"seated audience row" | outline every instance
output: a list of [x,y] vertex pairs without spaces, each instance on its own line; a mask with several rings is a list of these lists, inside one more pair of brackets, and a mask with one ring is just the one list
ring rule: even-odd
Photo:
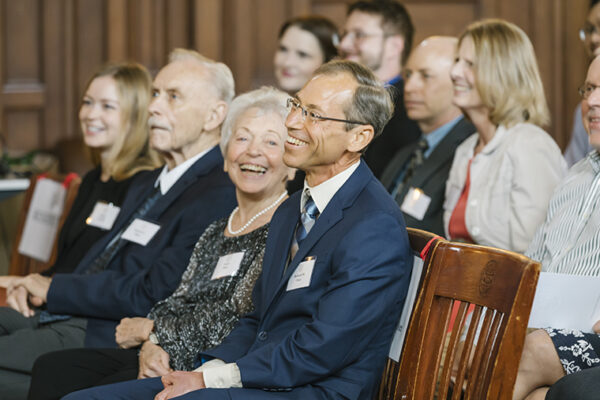
[[[0,308],[0,397],[25,399],[33,369],[30,399],[53,399],[90,386],[112,384],[67,395],[67,399],[166,398],[371,398],[375,390],[407,290],[412,262],[404,223],[461,240],[524,252],[544,219],[553,192],[567,168],[556,144],[543,128],[550,120],[533,48],[523,30],[503,20],[487,20],[469,25],[460,38],[430,37],[410,53],[413,30],[409,15],[400,3],[359,1],[350,5],[339,51],[348,61],[327,61],[334,56],[336,29],[326,18],[309,17],[290,20],[280,30],[280,47],[274,59],[278,81],[293,97],[266,87],[233,99],[233,78],[228,67],[189,50],[175,50],[156,77],[148,100],[150,78],[143,67],[131,63],[104,68],[90,80],[80,111],[83,134],[100,167],[88,174],[62,232],[58,263],[43,274],[0,278],[0,286],[8,287],[9,308]],[[545,250],[566,192],[572,193],[568,179],[551,201],[546,223],[538,231],[528,253],[550,269],[550,261],[533,247]],[[594,139],[595,76],[589,75],[582,92],[586,128]],[[298,191],[286,201],[285,182],[294,175],[293,167],[303,172]],[[114,216],[109,227],[83,223],[93,211]],[[595,152],[570,173],[589,173],[599,153]],[[394,97],[383,82],[399,89]],[[161,156],[166,165],[153,171]]]
[[[156,398],[172,398],[186,393],[193,398],[278,398],[337,398],[346,394],[359,398],[371,397],[375,389],[406,292],[411,261],[407,237],[400,211],[360,158],[361,152],[382,129],[391,113],[392,105],[390,96],[368,69],[351,62],[333,62],[320,67],[306,86],[288,103],[291,109],[286,121],[288,135],[283,159],[287,165],[302,168],[306,173],[305,188],[280,206],[273,217],[267,239],[262,272],[253,294],[254,312],[243,317],[221,345],[194,355],[195,365],[201,368],[191,372],[176,371],[159,378],[120,383],[71,394],[66,398],[147,398],[158,394]],[[308,104],[322,111],[327,117],[317,114]],[[363,104],[376,105],[365,109]]]
[[[207,59],[192,51],[176,50],[171,57],[171,61],[154,80],[149,110],[150,144],[167,161],[165,167],[140,176],[132,182],[111,230],[89,247],[72,273],[58,273],[50,277],[34,274],[12,283],[26,290],[38,306],[34,315],[26,309],[26,317],[11,308],[0,308],[0,387],[6,391],[5,398],[17,399],[26,397],[30,371],[37,357],[50,351],[76,347],[109,347],[115,345],[115,328],[123,317],[146,316],[154,304],[170,295],[178,285],[198,237],[210,223],[229,214],[235,204],[234,188],[223,169],[223,159],[217,145],[220,139],[220,127],[234,92],[232,74],[227,66]],[[128,91],[123,97],[133,95]]]
[[29,399],[57,399],[76,390],[108,383],[165,375],[174,370],[190,371],[194,369],[195,355],[220,343],[242,315],[252,311],[251,292],[261,270],[270,219],[278,206],[287,196],[284,184],[293,171],[283,163],[283,150],[287,132],[284,122],[287,115],[286,95],[274,89],[264,88],[239,96],[232,102],[222,130],[221,149],[225,157],[225,168],[236,188],[237,208],[226,218],[211,224],[198,240],[180,284],[173,294],[153,307],[147,317],[125,318],[116,329],[116,341],[121,349],[77,349],[51,353],[40,357],[35,365],[32,384]]
[[[289,132],[284,159],[288,165],[301,167],[307,174],[305,186],[279,214],[276,234],[269,235],[265,256],[269,274],[263,274],[253,303],[266,307],[275,300],[268,313],[262,308],[245,317],[229,337],[244,337],[225,346],[221,358],[231,363],[223,367],[215,367],[216,359],[204,366],[205,372],[191,375],[210,387],[222,387],[222,375],[239,378],[229,381],[229,388],[243,387],[249,396],[264,396],[263,388],[295,387],[292,397],[313,397],[319,393],[344,393],[350,391],[369,396],[373,393],[407,287],[410,260],[408,243],[400,211],[360,159],[363,150],[381,131],[391,115],[392,105],[389,94],[369,70],[351,62],[325,64],[288,105],[291,111],[286,122]],[[136,180],[111,231],[91,249],[74,272],[43,280],[37,275],[9,281],[48,303],[47,309],[31,317],[30,337],[62,322],[78,319],[86,321],[85,344],[92,347],[110,345],[107,336],[110,320],[118,314],[127,317],[147,315],[143,310],[148,299],[142,295],[149,290],[165,293],[177,273],[162,259],[163,282],[152,281],[143,267],[166,255],[174,256],[157,241],[165,226],[171,223],[184,226],[187,221],[160,221],[160,217],[145,218],[156,209],[160,196],[163,180],[156,181],[157,171],[152,177]],[[151,143],[168,160],[165,171],[176,172],[178,162],[195,161],[190,146],[209,155],[215,150],[198,145],[210,143],[226,112],[227,103],[219,98],[219,64],[210,62],[191,52],[176,51],[154,81],[154,99],[150,107]],[[290,357],[311,353],[313,357],[330,354],[326,372],[316,375],[308,358],[305,365],[292,363]],[[269,216],[259,210],[255,219],[246,210],[233,213],[231,223],[239,222],[238,233]],[[249,188],[268,175],[269,168],[249,162],[243,164],[243,174],[247,176]],[[291,346],[297,355],[280,354],[278,365],[295,366],[287,371],[265,362],[265,349]],[[228,202],[206,189],[207,194],[216,204],[203,204],[199,192],[189,195],[206,210]],[[146,333],[150,320],[123,320],[120,331],[143,326]],[[163,387],[160,381],[145,380],[152,392]],[[339,337],[347,338],[347,350],[339,352]],[[275,181],[283,192],[287,171]],[[261,144],[277,148],[277,141],[267,137]],[[374,246],[360,246],[365,240],[364,232],[368,232]],[[181,205],[176,210],[200,213],[199,209]],[[252,142],[247,153],[248,157],[260,152]],[[39,342],[38,354],[54,349]],[[277,198],[270,197],[272,211],[283,193],[278,193]],[[149,226],[143,223],[158,225],[158,232],[147,233]],[[210,268],[231,269],[230,261]],[[238,128],[248,136],[256,126]],[[241,355],[238,350],[240,343],[248,343],[247,349]],[[249,136],[235,137],[241,147]],[[303,104],[319,107],[324,117]],[[264,114],[255,117],[264,130]],[[178,385],[168,385],[167,391],[182,390]],[[201,93],[207,98],[199,103],[194,95]],[[184,241],[169,231],[177,244]],[[42,328],[39,321],[41,313],[46,319]],[[70,303],[66,293],[76,292]],[[145,397],[144,392],[135,389],[135,395]],[[176,382],[182,374],[176,372],[172,376]],[[373,104],[378,107],[365,109],[363,104]],[[273,134],[273,128],[266,127],[267,136]],[[190,224],[201,225],[189,215]],[[199,393],[213,398],[213,391]],[[141,298],[133,298],[138,291],[143,291]],[[236,171],[228,161],[224,167]],[[296,335],[306,338],[296,343]],[[115,287],[105,286],[110,279]],[[15,332],[1,338],[11,339]],[[194,350],[188,356],[195,360]],[[364,370],[373,371],[365,377]]]

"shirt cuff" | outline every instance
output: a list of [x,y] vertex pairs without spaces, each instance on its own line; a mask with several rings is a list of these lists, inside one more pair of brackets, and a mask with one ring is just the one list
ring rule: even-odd
[[199,367],[194,370],[194,372],[202,372],[208,369],[224,365],[226,364],[223,360],[215,358],[206,362],[205,362]]
[[233,388],[242,388],[241,373],[236,363],[230,363],[226,364],[219,360],[222,364],[218,366],[211,366],[202,371],[206,388],[216,388],[220,389]]

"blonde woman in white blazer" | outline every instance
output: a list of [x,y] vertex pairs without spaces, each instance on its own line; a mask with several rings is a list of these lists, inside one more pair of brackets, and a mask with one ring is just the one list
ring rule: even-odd
[[556,143],[541,127],[549,124],[549,114],[533,48],[526,34],[515,25],[502,20],[491,19],[471,24],[460,37],[458,54],[451,75],[454,85],[454,102],[475,125],[477,133],[468,138],[457,148],[447,183],[444,210],[446,237],[521,252],[525,252],[537,228],[544,220],[549,200],[555,187],[566,173],[566,164]]

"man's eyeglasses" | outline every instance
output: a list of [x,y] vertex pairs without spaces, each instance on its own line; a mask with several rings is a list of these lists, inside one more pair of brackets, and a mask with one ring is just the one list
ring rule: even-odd
[[587,100],[592,93],[597,89],[600,88],[600,86],[594,85],[590,83],[587,83],[583,85],[577,90],[582,98]]
[[579,36],[581,41],[584,41],[592,36],[592,34],[600,34],[600,28],[595,25],[588,22],[586,22],[583,27],[579,30]]
[[343,40],[347,37],[349,37],[352,41],[357,42],[361,42],[371,37],[381,36],[385,38],[386,34],[382,32],[378,33],[369,33],[358,30],[354,30],[350,31],[347,31],[342,33],[341,40]]
[[353,124],[364,125],[368,125],[367,123],[358,121],[348,120],[328,117],[324,117],[315,111],[308,109],[304,108],[298,100],[294,98],[288,98],[287,103],[287,108],[292,112],[301,111],[302,119],[304,121],[308,120],[309,122],[314,123],[325,120],[348,123]]

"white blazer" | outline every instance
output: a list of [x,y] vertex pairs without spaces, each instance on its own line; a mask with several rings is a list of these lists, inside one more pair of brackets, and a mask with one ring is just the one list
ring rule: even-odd
[[473,158],[474,150],[478,140],[478,133],[469,137],[457,148],[446,186],[444,209],[444,222],[447,237],[450,217],[465,185],[468,162],[472,157],[469,193],[465,215],[466,227],[472,239],[477,243],[523,253],[527,248],[534,235],[537,228],[544,222],[549,201],[556,186],[566,174],[567,166],[559,148],[551,136],[539,127],[529,123],[520,123],[508,129],[500,125],[491,141]]

